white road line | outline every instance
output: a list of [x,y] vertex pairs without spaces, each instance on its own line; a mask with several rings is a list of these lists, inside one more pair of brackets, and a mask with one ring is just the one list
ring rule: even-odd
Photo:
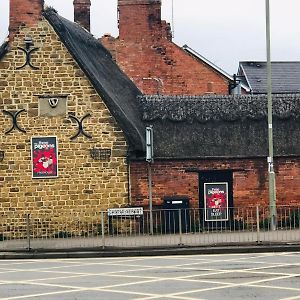
[[[51,267],[37,268],[27,269],[21,268],[23,269],[8,268],[4,268],[0,266],[0,270],[3,269],[4,273],[8,271],[6,270],[17,271],[34,271],[36,272],[46,270],[52,270],[66,268],[78,267],[87,266],[91,266],[100,265],[98,266],[105,265],[117,265],[122,266],[124,262],[125,261],[124,260],[120,260],[118,257],[119,263],[118,265],[117,262],[113,262],[101,261],[96,263],[94,262],[84,263],[86,262],[78,263],[78,260],[75,265],[57,266]],[[45,260],[35,260],[31,263],[46,263],[55,261],[56,262],[60,263],[65,263],[64,259],[60,260],[55,260],[47,259]],[[141,258],[139,259],[131,260],[125,259],[126,262],[127,261],[135,261],[144,260]],[[147,266],[142,266],[145,267]]]
[[[201,255],[201,260],[192,259],[193,256],[188,256],[188,260],[194,261],[193,263],[189,263],[164,266],[146,266],[138,264],[129,264],[129,262],[149,260],[149,258],[123,259],[117,258],[118,261],[103,261],[100,257],[98,262],[95,263],[95,259],[90,259],[89,263],[79,263],[73,259],[73,263],[68,266],[58,266],[46,268],[26,269],[13,269],[9,268],[7,272],[37,272],[65,274],[70,274],[71,276],[38,279],[36,280],[32,279],[25,281],[0,281],[1,285],[10,283],[15,285],[16,283],[66,288],[73,290],[40,294],[37,296],[43,296],[56,294],[85,291],[107,291],[113,293],[134,294],[144,296],[138,300],[147,299],[168,298],[193,300],[194,298],[183,296],[189,293],[191,293],[235,287],[240,286],[249,286],[272,289],[273,288],[300,291],[300,289],[258,285],[258,283],[271,282],[276,280],[300,276],[299,274],[280,273],[270,272],[264,272],[268,269],[273,268],[293,266],[299,266],[299,263],[285,263],[255,262],[250,263],[264,264],[264,266],[244,269],[228,269],[202,268],[208,264],[222,262],[241,262],[247,258],[245,253],[245,257],[240,258],[234,257],[230,259],[221,259],[205,261]],[[111,290],[113,288],[136,285],[143,283],[162,282],[167,280],[209,283],[223,285],[217,287],[181,292],[165,295],[150,294],[133,292],[129,291]],[[139,278],[148,279],[141,282],[133,282],[97,287],[85,288],[73,286],[49,284],[39,281],[68,278],[94,276],[102,276],[100,275],[115,277]],[[211,275],[225,274],[238,272],[252,274],[262,274],[275,276],[277,277],[235,284],[221,282],[201,279],[197,280],[192,280],[193,277],[203,277]],[[211,273],[172,277],[166,277],[140,276],[128,275],[128,272],[133,272],[153,270],[161,270],[173,268],[183,269],[182,268],[189,270],[196,270],[200,268]],[[129,266],[137,269],[95,273],[75,273],[70,270],[63,272],[59,269],[90,266],[91,265],[96,265],[100,267],[104,264],[106,267],[113,266]],[[31,297],[34,295],[26,295],[26,296],[6,298],[1,299],[22,299]],[[274,254],[267,254],[265,255],[260,255],[259,258],[274,256]],[[300,299],[300,296],[298,297],[284,298],[286,300]],[[44,260],[42,262],[52,262],[55,260]],[[198,268],[188,267],[199,264]],[[65,260],[57,260],[55,261],[65,263]],[[214,255],[218,257],[224,257],[221,255]],[[253,259],[258,258],[258,256],[250,258]],[[155,260],[158,257],[150,257]],[[171,258],[175,260],[178,256]],[[41,262],[39,259],[35,262]]]
[[113,275],[101,274],[83,274],[81,275],[74,275],[58,277],[53,277],[37,279],[31,279],[24,281],[27,282],[32,282],[52,280],[61,279],[79,278],[84,277],[89,277],[94,276],[94,277],[98,276],[115,277],[129,278],[142,279],[142,278],[147,279],[155,279],[158,277],[148,276],[137,276],[121,275],[117,275],[111,274]]
[[253,287],[257,287],[261,288],[261,287],[269,289],[277,289],[286,290],[300,292],[300,288],[294,288],[279,286],[275,286],[263,285],[249,284],[249,286]]
[[[281,278],[276,278],[259,280],[246,283],[230,284],[226,286],[215,287],[211,288],[200,289],[183,292],[181,292],[169,294],[166,296],[174,296],[174,295],[178,296],[191,293],[200,292],[217,290],[222,289],[233,288],[231,287],[249,286],[264,282],[272,281],[282,279],[293,277],[294,276],[287,276],[289,277],[284,276]],[[264,286],[259,286],[262,287]],[[299,290],[300,292],[300,289]]]
[[157,296],[153,297],[137,298],[134,300],[148,300],[162,298],[174,299],[183,300],[203,300],[205,299],[196,298],[188,297],[172,296],[168,296],[162,295],[158,297]]
[[2,300],[9,300],[22,299],[38,297],[47,296],[63,294],[70,293],[79,292],[82,290],[72,290],[68,291],[60,291],[48,293],[44,293],[34,294],[26,295],[11,297],[4,298],[0,298]]
[[[150,268],[144,268],[142,269],[137,269],[122,271],[116,271],[105,273],[75,273],[76,275],[75,274],[74,276],[74,272],[55,272],[62,274],[73,274],[70,276],[65,276],[62,278],[81,277],[102,275],[111,276],[119,276],[121,275],[116,275],[124,272],[137,271],[141,271],[150,270],[148,269]],[[254,273],[255,272],[251,270],[253,269],[231,270],[227,270],[209,269],[209,271],[214,271],[214,273],[209,273],[206,275],[208,275],[237,272],[241,272],[245,273],[246,272],[250,272]],[[186,279],[187,280],[194,277],[200,277],[198,276],[204,277],[206,274],[197,274],[195,275],[181,276],[168,278],[170,277],[162,277],[161,280],[172,280],[176,279],[178,280],[182,280]],[[151,268],[150,269],[158,269],[171,268],[169,266],[157,267],[158,266]],[[153,277],[147,276],[147,279],[151,280],[155,280],[159,279],[157,277]],[[30,283],[33,281],[38,283],[37,280],[31,279],[27,281],[23,281],[23,283],[27,283],[26,282]],[[49,280],[48,278],[44,278],[42,279],[38,279],[38,281],[45,281]],[[52,271],[48,271],[44,269],[43,270],[42,272],[48,273],[52,273]],[[294,276],[297,274],[284,274],[282,275],[289,276]],[[258,272],[257,270],[262,269],[264,268],[254,268],[257,274]],[[52,280],[58,279],[61,277],[53,277]],[[260,275],[261,274],[269,274],[266,272],[260,272]],[[143,276],[134,276],[140,278]],[[122,276],[130,276],[128,275],[123,275],[122,273]]]
[[[115,262],[111,263],[106,261],[102,261],[98,263],[93,262],[85,263],[78,263],[78,260],[76,265],[61,266],[49,267],[42,268],[24,269],[15,269],[11,268],[5,269],[0,267],[0,271],[2,268],[5,274],[8,271],[17,271],[15,272],[24,271],[32,271],[37,272],[47,270],[53,270],[67,268],[86,266],[93,265],[91,266],[98,265],[109,265],[124,266],[123,260],[118,259],[120,260],[120,265]],[[203,265],[220,262],[224,263],[225,262],[230,262],[235,261],[244,260],[244,258],[239,259],[234,258],[225,260],[223,259],[217,260],[203,261],[199,263],[198,261],[193,263],[193,264],[188,263],[184,264],[179,264],[172,266],[157,266],[133,265],[128,265],[135,267],[139,266],[143,268],[150,268],[154,269],[159,268],[163,268],[178,267],[194,265]],[[33,262],[52,262],[53,260],[48,259],[50,260],[36,260]],[[144,260],[141,258],[132,260],[125,260],[127,261],[131,261]],[[268,262],[251,262],[254,263],[263,264]],[[278,264],[282,266],[283,266],[283,264],[275,263],[270,263],[270,265]],[[54,260],[57,262],[64,262],[64,260]],[[266,255],[263,256],[260,257],[265,257]],[[154,257],[152,259],[156,258],[158,257]],[[98,259],[101,260],[101,258]]]
[[78,290],[82,289],[89,290],[101,290],[127,286],[149,283],[164,281],[168,280],[170,279],[160,278],[156,278],[148,280],[143,280],[138,282],[134,282],[122,283],[112,285],[108,285],[101,287],[82,287],[71,285],[66,285],[51,283],[36,282],[26,281],[3,281],[7,284],[24,284],[40,286],[54,287],[61,288],[74,289]]
[[[239,272],[246,273],[255,274],[272,275],[284,276],[284,275],[288,276],[293,275],[291,276],[296,275],[297,275],[296,273],[291,273],[275,272],[265,272],[257,270],[258,271],[254,270],[253,271],[251,270],[239,270]],[[298,275],[300,276],[300,274],[298,274]]]
[[60,294],[71,293],[77,292],[92,291],[105,292],[121,294],[128,294],[137,295],[145,297],[153,297],[158,298],[156,297],[161,297],[161,295],[148,293],[143,293],[131,291],[121,291],[115,290],[117,291],[106,289],[86,288],[82,288],[80,289],[71,290],[65,291],[61,291],[46,293],[35,294],[27,295],[12,297],[4,298],[0,298],[2,300],[10,300],[23,299],[37,297],[48,296]]
[[300,299],[300,295],[298,296],[289,297],[285,298],[281,298],[280,300],[296,300]]

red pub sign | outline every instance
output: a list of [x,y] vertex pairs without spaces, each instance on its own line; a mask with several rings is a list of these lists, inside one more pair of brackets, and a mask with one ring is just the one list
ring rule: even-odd
[[57,138],[53,136],[48,137],[32,137],[31,139],[32,173],[32,178],[47,178],[58,177],[58,155],[57,142]]
[[205,221],[228,221],[228,182],[218,182],[216,183],[204,183],[204,201],[205,217]]

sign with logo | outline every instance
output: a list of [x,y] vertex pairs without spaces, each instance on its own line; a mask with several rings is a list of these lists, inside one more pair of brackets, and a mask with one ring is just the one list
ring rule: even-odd
[[204,201],[205,217],[205,221],[228,221],[228,182],[218,182],[216,183],[204,183]]
[[48,137],[31,137],[31,146],[32,168],[32,178],[47,178],[58,177],[58,155],[57,138],[52,136]]
[[108,216],[138,216],[143,215],[143,207],[135,207],[131,208],[115,208],[109,209],[107,210]]

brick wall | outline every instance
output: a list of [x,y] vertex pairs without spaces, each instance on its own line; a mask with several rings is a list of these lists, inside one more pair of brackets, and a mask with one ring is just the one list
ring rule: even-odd
[[83,27],[90,31],[90,11],[91,1],[89,0],[74,0],[74,21],[81,25]]
[[[49,216],[72,212],[84,212],[88,214],[111,207],[118,207],[127,203],[128,199],[128,181],[126,157],[127,145],[124,135],[102,100],[59,39],[54,31],[47,21],[42,20],[35,26],[22,29],[10,44],[10,50],[0,62],[1,81],[0,86],[0,150],[5,150],[5,158],[0,164],[0,214],[3,216],[9,213],[44,213]],[[57,136],[58,142],[59,177],[50,179],[32,179],[31,168],[31,141],[32,136]],[[81,135],[73,141],[69,139],[76,134],[79,127],[66,116],[48,117],[39,117],[38,106],[39,97],[45,95],[65,95],[67,99],[67,113],[74,113],[79,119],[88,113],[92,115],[83,122],[85,131],[94,137],[89,139]],[[15,68],[22,66],[25,60],[25,54],[16,47],[24,47],[24,36],[30,36],[38,50],[32,53],[31,63],[39,70],[34,70],[27,66],[19,70]],[[4,132],[11,127],[11,118],[2,113],[4,109],[12,112],[25,109],[18,119],[19,126],[26,130],[26,134],[15,130],[8,134]],[[90,151],[93,147],[111,149],[112,153],[110,161],[96,161],[91,158]]]
[[171,41],[170,25],[161,20],[161,2],[148,0],[142,1],[119,0],[119,38],[115,39],[107,35],[101,38],[101,41],[106,48],[110,50],[121,68],[135,83],[145,94],[154,94],[158,93],[174,95],[178,94],[195,95],[199,95],[209,93],[224,94],[228,94],[228,80],[222,76],[212,68],[206,64],[192,57]]
[[9,28],[10,36],[10,40],[12,40],[15,34],[19,31],[20,27],[24,27],[28,26],[28,27],[36,25],[41,18],[41,14],[43,9],[44,4],[44,0],[10,0],[10,20]]
[[[187,169],[195,168],[201,170],[218,170],[233,169],[233,196],[234,200],[233,205],[236,207],[243,207],[257,205],[268,205],[268,176],[266,159],[233,159],[229,160],[202,160],[194,161],[190,160],[178,161],[157,161],[152,165],[153,195],[153,207],[163,205],[163,197],[170,196],[184,195],[189,197],[190,201],[190,207],[199,208],[198,177],[198,173],[190,172],[186,172]],[[275,165],[277,192],[277,205],[299,205],[300,185],[300,163],[299,158],[279,158],[275,160]],[[131,194],[134,204],[148,207],[148,176],[146,163],[142,162],[134,162],[131,166]]]

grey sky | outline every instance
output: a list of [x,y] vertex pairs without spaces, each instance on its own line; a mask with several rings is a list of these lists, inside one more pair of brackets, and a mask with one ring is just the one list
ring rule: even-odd
[[[265,0],[174,0],[174,42],[181,46],[186,44],[226,71],[231,74],[237,72],[238,62],[244,60],[265,60]],[[271,10],[272,42],[272,60],[289,60],[300,61],[300,0],[270,0]],[[92,0],[91,29],[92,33],[98,37],[110,32],[113,36],[118,36],[117,23],[117,0]],[[62,16],[72,20],[73,14],[72,0],[45,0],[46,4],[55,7]],[[7,34],[8,22],[8,8],[9,0],[0,0],[0,41],[4,40]],[[162,18],[172,23],[172,0],[162,0]]]

